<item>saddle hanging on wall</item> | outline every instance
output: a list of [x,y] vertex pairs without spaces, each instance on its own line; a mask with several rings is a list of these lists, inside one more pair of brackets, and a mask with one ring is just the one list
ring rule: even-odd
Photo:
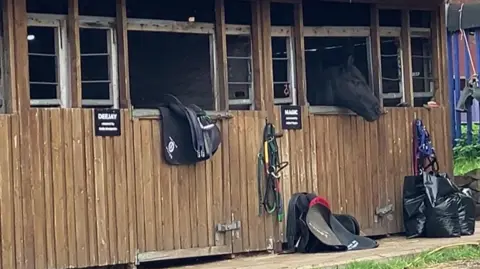
[[164,156],[167,163],[173,165],[188,165],[193,164],[210,159],[217,150],[221,142],[221,136],[219,128],[203,110],[194,104],[186,106],[181,103],[179,99],[169,94],[165,96],[166,103],[159,107],[161,118],[161,129],[162,135]]

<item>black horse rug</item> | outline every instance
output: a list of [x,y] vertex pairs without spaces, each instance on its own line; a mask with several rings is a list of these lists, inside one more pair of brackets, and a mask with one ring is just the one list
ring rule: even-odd
[[221,135],[218,127],[206,113],[206,112],[195,105],[184,106],[174,95],[165,95],[166,102],[159,107],[161,118],[161,129],[163,140],[164,156],[167,163],[173,165],[188,165],[197,163],[211,158],[218,148],[221,143]]

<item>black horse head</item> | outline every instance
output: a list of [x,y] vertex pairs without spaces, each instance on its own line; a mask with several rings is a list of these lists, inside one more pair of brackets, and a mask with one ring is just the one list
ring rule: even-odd
[[380,105],[379,99],[374,95],[373,91],[360,71],[353,63],[353,57],[349,56],[345,64],[335,67],[334,71],[335,75],[330,79],[335,80],[331,83],[336,87],[332,88],[336,105],[348,108],[364,118],[366,120],[370,122],[377,120],[380,116],[382,112]]

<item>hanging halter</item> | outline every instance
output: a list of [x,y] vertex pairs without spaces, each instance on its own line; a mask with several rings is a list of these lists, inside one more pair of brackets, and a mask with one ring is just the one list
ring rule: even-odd
[[414,136],[413,150],[414,158],[414,175],[420,175],[428,169],[431,168],[431,171],[436,172],[439,170],[438,165],[436,154],[429,133],[423,124],[422,120],[416,119],[413,124]]

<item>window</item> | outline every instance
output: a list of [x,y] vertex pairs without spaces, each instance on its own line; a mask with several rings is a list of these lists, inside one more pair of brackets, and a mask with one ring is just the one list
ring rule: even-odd
[[113,29],[108,29],[89,28],[81,27],[80,32],[81,71],[82,89],[82,105],[85,107],[118,107],[118,79],[117,56],[116,45],[114,41],[115,34]]
[[414,105],[417,106],[422,106],[432,98],[434,93],[434,87],[432,53],[433,47],[429,33],[431,26],[432,12],[428,11],[414,10],[410,12],[411,41],[410,39],[411,49],[412,74]]
[[250,36],[244,35],[227,35],[227,52],[228,74],[229,105],[240,108],[243,107],[249,108],[253,102],[253,71],[252,64],[251,41]]
[[67,83],[66,57],[67,57],[65,45],[66,29],[64,21],[58,20],[34,19],[30,19],[27,30],[29,67],[29,74],[30,100],[31,106],[39,107],[52,106],[60,106],[67,103],[66,95]]
[[233,1],[225,1],[225,20],[227,24],[227,34],[226,38],[228,74],[228,84],[229,106],[230,110],[248,110],[252,108],[253,100],[254,83],[252,54],[251,25],[252,21],[251,12],[251,3],[246,1],[231,0]]
[[296,93],[294,56],[295,54],[292,34],[294,23],[294,5],[287,3],[279,3],[271,2],[272,43],[273,88],[274,92],[274,101],[276,105],[285,105],[296,104]]
[[389,107],[395,107],[402,103],[404,99],[403,82],[403,75],[402,54],[399,37],[380,37],[381,47],[381,69],[382,73],[381,86],[384,106]]
[[272,45],[273,75],[274,97],[275,104],[295,104],[297,100],[294,100],[295,92],[295,73],[293,61],[293,57],[294,53],[293,48],[293,39],[290,37],[272,37]]

